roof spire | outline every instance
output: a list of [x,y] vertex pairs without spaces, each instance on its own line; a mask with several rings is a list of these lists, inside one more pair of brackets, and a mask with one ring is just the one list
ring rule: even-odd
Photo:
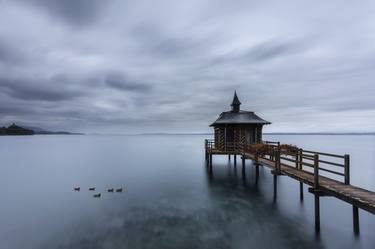
[[241,103],[238,98],[236,92],[235,90],[233,100],[231,105],[232,109],[232,112],[238,112],[240,111],[240,107]]

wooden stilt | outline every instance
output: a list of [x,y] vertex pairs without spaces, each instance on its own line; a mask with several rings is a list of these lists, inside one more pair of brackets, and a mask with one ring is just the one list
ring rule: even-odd
[[359,212],[358,207],[357,207],[353,205],[353,226],[354,232],[357,236],[358,235],[360,230],[359,225]]
[[273,200],[276,201],[277,197],[277,174],[273,174],[273,178],[274,190],[274,196]]
[[259,166],[257,163],[255,166],[256,173],[255,176],[255,183],[258,184],[259,178]]
[[242,171],[242,175],[243,185],[246,186],[247,186],[247,182],[245,168],[243,168]]
[[303,183],[302,182],[298,183],[300,184],[300,201],[303,202],[304,196],[303,190],[304,192],[303,187]]
[[236,154],[234,154],[234,165],[236,166],[237,161],[236,157],[237,158]]
[[242,156],[242,166],[244,169],[245,165],[245,158],[246,157]]
[[320,198],[318,193],[316,193],[314,194],[315,198],[315,230],[318,234],[320,231]]
[[232,155],[228,154],[228,161],[231,161],[231,156]]
[[209,169],[211,173],[212,171],[212,154],[210,154],[209,157]]

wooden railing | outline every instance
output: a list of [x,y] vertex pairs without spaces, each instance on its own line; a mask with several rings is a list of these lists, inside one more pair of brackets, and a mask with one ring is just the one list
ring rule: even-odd
[[[280,142],[267,141],[263,141],[263,144],[269,145],[269,150],[266,154],[258,155],[254,154],[255,162],[262,158],[274,161],[275,165],[275,170],[280,173],[282,165],[290,166],[302,171],[308,172],[314,175],[314,187],[319,187],[319,175],[321,175],[329,178],[333,178],[338,181],[341,181],[346,184],[350,184],[350,159],[349,155],[341,155],[305,150],[299,148],[295,151],[292,152],[281,149]],[[243,155],[250,152],[251,144],[237,143],[236,142],[226,143],[222,149],[215,146],[215,141],[206,139],[205,142],[206,153],[211,153],[215,151],[225,152],[229,154],[234,154]]]
[[232,153],[233,154],[242,154],[245,148],[245,147],[244,143],[230,142],[228,142],[222,145],[216,145],[215,141],[210,139],[206,139],[205,142],[205,146],[206,150],[211,152],[215,150],[219,150],[223,152],[227,152],[228,154]]
[[205,150],[208,152],[212,152],[213,149],[215,149],[215,144],[214,140],[209,139],[205,139]]
[[294,166],[298,169],[306,171],[315,174],[320,174],[320,172],[324,173],[324,176],[329,177],[335,176],[335,179],[341,181],[346,184],[350,184],[350,159],[349,155],[340,155],[321,152],[299,149],[295,154],[288,153],[282,154],[280,158],[283,164],[290,166]]

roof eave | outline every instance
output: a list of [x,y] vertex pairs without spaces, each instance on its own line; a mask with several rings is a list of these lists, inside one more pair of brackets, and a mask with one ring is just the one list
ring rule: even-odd
[[229,123],[231,122],[225,123],[217,123],[215,122],[210,125],[208,126],[211,127],[217,125],[242,125],[240,124],[245,125],[243,124],[247,125],[246,124],[263,125],[267,125],[272,124],[271,122],[267,122],[251,123],[233,123],[235,122]]

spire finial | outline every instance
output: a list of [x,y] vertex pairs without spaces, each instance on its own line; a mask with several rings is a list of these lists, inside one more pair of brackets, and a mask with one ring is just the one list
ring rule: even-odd
[[232,109],[232,112],[238,112],[240,111],[240,107],[241,103],[238,98],[236,91],[235,90],[233,100],[231,105]]

